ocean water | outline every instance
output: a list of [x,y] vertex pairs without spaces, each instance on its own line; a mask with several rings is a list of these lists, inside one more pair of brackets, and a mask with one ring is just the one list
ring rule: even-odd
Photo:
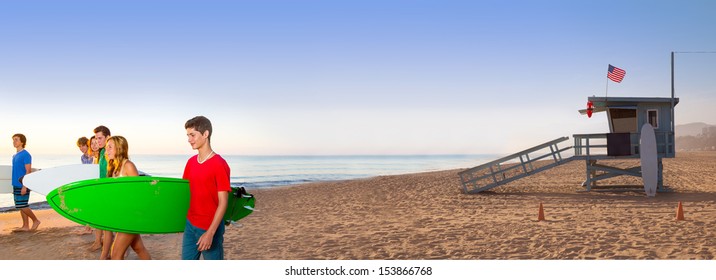
[[[223,156],[231,168],[231,182],[233,186],[243,186],[249,189],[254,188],[267,188],[312,182],[342,180],[373,177],[383,175],[392,175],[472,167],[499,157],[498,155],[409,155],[371,156]],[[184,167],[190,155],[137,155],[129,158],[137,165],[138,169],[152,176],[171,177],[181,178]],[[41,169],[56,166],[80,163],[79,155],[33,155],[33,167]],[[0,194],[0,211],[6,210],[13,205],[12,194]],[[30,203],[46,201],[42,195],[31,194]],[[0,156],[0,165],[10,165],[12,160],[10,156]]]

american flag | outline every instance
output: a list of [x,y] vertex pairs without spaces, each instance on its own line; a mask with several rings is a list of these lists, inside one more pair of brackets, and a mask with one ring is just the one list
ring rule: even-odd
[[607,77],[613,81],[617,83],[620,83],[623,79],[626,73],[624,70],[617,67],[613,66],[610,64],[608,68],[608,72]]

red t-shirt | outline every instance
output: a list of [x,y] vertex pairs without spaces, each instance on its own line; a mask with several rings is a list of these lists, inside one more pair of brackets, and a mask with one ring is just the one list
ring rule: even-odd
[[211,224],[218,205],[218,192],[223,191],[230,192],[230,168],[224,159],[217,154],[200,165],[197,160],[198,155],[190,158],[187,163],[184,171],[183,178],[189,181],[190,191],[190,203],[187,218],[191,224],[207,231]]

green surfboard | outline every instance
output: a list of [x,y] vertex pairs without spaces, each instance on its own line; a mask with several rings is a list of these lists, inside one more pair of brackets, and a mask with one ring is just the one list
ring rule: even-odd
[[[79,181],[62,186],[50,192],[46,197],[48,202],[55,211],[72,221],[95,228],[118,232],[145,234],[179,233],[184,231],[190,196],[188,180],[174,178],[139,176],[127,177],[94,179]],[[232,219],[236,212],[231,212]],[[249,210],[243,206],[239,209]]]
[[247,216],[253,212],[255,205],[255,199],[253,195],[247,193],[243,187],[232,187],[232,191],[229,193],[227,207],[224,217],[224,222],[228,225],[232,221],[237,221]]
[[133,176],[126,177],[94,179],[79,181],[64,185],[50,192],[46,198],[53,209],[63,216],[77,223],[95,228],[117,232],[154,234],[159,233],[172,233],[183,232],[185,226],[190,196],[188,181],[174,178]]

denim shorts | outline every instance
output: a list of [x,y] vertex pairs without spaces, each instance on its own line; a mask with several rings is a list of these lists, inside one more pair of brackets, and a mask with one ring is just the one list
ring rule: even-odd
[[198,245],[197,245],[199,238],[207,231],[192,225],[187,219],[183,236],[182,247],[182,260],[199,260],[202,254],[205,260],[224,260],[223,239],[225,228],[223,221],[222,221],[214,234],[211,247],[205,251],[198,251]]

